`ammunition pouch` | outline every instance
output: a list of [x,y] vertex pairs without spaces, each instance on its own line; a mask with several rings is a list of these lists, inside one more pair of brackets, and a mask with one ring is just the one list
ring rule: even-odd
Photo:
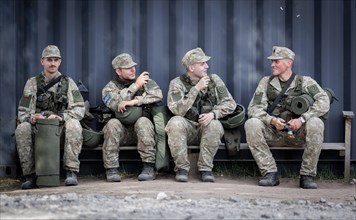
[[37,119],[35,127],[35,147],[34,145],[35,153],[35,167],[37,178],[37,186],[59,186],[60,182],[60,168],[59,170],[60,162],[60,148],[61,136],[63,127],[58,119]]
[[45,93],[43,93],[37,97],[36,108],[43,109],[48,109],[50,108],[51,100],[51,94],[47,92]]

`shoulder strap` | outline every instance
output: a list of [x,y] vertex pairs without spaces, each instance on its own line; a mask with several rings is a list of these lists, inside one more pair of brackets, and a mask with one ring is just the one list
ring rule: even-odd
[[63,76],[64,75],[60,75],[60,76],[53,80],[48,84],[42,88],[41,88],[38,90],[36,95],[38,96],[44,93],[54,85],[60,81]]
[[289,87],[291,83],[294,79],[296,74],[294,73],[293,72],[290,78],[289,78],[281,92],[280,92],[272,104],[268,109],[267,113],[270,114],[271,114],[281,99],[283,95],[284,95],[286,91]]

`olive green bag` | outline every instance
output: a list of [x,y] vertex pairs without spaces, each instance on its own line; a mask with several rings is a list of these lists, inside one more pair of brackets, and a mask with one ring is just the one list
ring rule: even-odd
[[168,145],[168,139],[165,131],[165,127],[167,123],[170,118],[170,113],[167,107],[168,106],[152,106],[151,109],[151,113],[153,117],[154,127],[155,127],[156,139],[156,170],[162,170],[167,171],[169,170],[170,152]]
[[34,148],[35,152],[35,167],[37,178],[36,184],[39,186],[59,186],[60,182],[60,143],[61,139],[62,127],[58,119],[37,119],[35,127],[35,144]]

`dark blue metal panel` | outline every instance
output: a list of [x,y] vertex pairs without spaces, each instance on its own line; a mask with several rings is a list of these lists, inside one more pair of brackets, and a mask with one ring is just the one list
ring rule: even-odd
[[[0,90],[1,94],[0,117],[0,165],[14,164],[16,153],[14,141],[11,135],[14,131],[18,104],[26,79],[37,74],[43,69],[39,62],[42,49],[49,44],[57,44],[61,50],[63,59],[60,71],[70,76],[76,81],[81,80],[89,90],[89,100],[93,106],[101,103],[101,90],[115,74],[111,66],[112,59],[121,52],[131,53],[138,64],[137,72],[147,70],[163,89],[165,103],[169,81],[184,72],[181,59],[187,50],[201,46],[212,58],[209,62],[210,72],[219,74],[237,101],[247,107],[258,82],[264,76],[270,74],[270,62],[265,58],[270,54],[273,45],[286,45],[296,52],[294,72],[315,78],[322,86],[332,88],[340,100],[332,105],[325,132],[325,141],[332,142],[343,141],[344,135],[343,129],[342,110],[351,110],[356,112],[356,99],[352,97],[351,91],[356,83],[356,42],[356,0],[339,1],[335,0],[235,0],[62,0],[1,0],[0,5],[0,65]],[[352,159],[356,159],[356,147],[353,143]],[[356,137],[356,129],[352,129],[352,136]]]

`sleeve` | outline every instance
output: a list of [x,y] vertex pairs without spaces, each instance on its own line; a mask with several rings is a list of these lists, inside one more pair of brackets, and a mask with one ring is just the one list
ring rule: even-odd
[[212,78],[216,84],[216,86],[215,90],[216,90],[215,94],[217,94],[217,105],[214,106],[212,111],[213,111],[216,117],[216,119],[222,118],[234,112],[235,109],[237,105],[235,101],[224,83],[218,75],[214,74],[213,73]]
[[24,122],[30,122],[32,117],[35,113],[36,109],[36,101],[37,97],[36,95],[37,89],[37,85],[35,77],[33,77],[26,82],[23,93],[22,97],[21,97],[18,109],[18,119],[21,123]]
[[303,93],[310,95],[314,100],[314,101],[313,105],[309,108],[307,112],[303,113],[302,115],[307,122],[311,117],[320,117],[327,113],[329,111],[330,107],[330,100],[327,94],[320,86],[315,80],[310,77],[303,76]]
[[139,106],[143,104],[149,104],[161,101],[163,99],[163,95],[161,90],[157,83],[154,81],[150,79],[144,86],[144,90],[145,92],[140,96],[135,96],[134,98],[140,101],[138,103],[137,105]]
[[169,89],[167,97],[167,103],[168,107],[173,114],[176,115],[180,116],[184,116],[192,106],[199,92],[194,86],[189,90],[191,91],[186,91],[186,89],[182,82],[180,81],[179,77],[177,77],[170,82]]
[[265,77],[260,80],[260,81],[250,102],[248,108],[248,114],[249,118],[257,118],[264,122],[266,125],[270,125],[271,119],[274,117],[267,113],[268,103],[267,93],[268,81],[269,77]]
[[64,111],[62,114],[63,118],[65,121],[71,118],[75,119],[80,120],[84,117],[85,111],[85,107],[83,98],[77,86],[74,81],[70,78],[68,78],[68,82],[69,82],[67,95],[68,101],[68,107]]

